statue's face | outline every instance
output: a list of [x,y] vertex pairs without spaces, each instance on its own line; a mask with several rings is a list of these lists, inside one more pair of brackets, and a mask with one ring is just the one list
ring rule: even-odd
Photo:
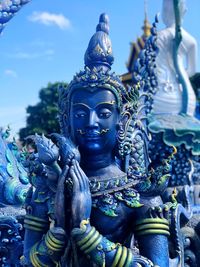
[[114,94],[110,91],[105,89],[100,88],[96,88],[96,90],[92,92],[88,89],[81,89],[77,90],[72,94],[70,108],[70,115],[71,137],[75,144],[79,146],[79,149],[82,154],[87,153],[91,154],[92,153],[100,154],[102,153],[111,152],[115,146],[116,142],[117,126],[119,118],[119,112],[117,107],[116,98]]

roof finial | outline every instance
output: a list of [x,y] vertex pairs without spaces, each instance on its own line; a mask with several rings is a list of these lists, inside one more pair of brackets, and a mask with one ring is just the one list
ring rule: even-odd
[[142,28],[144,32],[144,34],[142,34],[146,37],[149,37],[151,33],[150,31],[151,27],[151,26],[148,21],[147,12],[147,0],[144,0],[144,13],[145,17],[144,22],[144,26]]
[[144,8],[145,20],[147,20],[147,0],[144,0]]

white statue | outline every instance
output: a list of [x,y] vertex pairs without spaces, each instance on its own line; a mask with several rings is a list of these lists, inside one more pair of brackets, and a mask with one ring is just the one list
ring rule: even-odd
[[[178,114],[182,112],[183,99],[182,98],[183,89],[182,85],[178,82],[177,73],[174,65],[173,56],[173,46],[175,35],[175,15],[173,3],[173,0],[163,0],[162,17],[163,21],[166,26],[166,28],[158,32],[158,41],[159,53],[157,59],[158,85],[158,91],[155,96],[154,104],[153,108],[153,112],[157,114],[164,113]],[[196,67],[197,49],[197,43],[195,39],[186,31],[181,27],[182,39],[179,47],[178,54],[178,60],[181,73],[186,85],[188,98],[187,103],[187,108],[185,113],[193,117],[196,105],[196,97],[190,82],[188,78],[195,74]],[[181,22],[186,11],[186,6],[184,0],[179,0],[179,7]]]

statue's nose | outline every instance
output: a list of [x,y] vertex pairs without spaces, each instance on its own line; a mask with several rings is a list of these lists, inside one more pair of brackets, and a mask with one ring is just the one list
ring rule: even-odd
[[98,117],[96,113],[96,112],[91,110],[90,112],[88,124],[89,127],[98,127]]

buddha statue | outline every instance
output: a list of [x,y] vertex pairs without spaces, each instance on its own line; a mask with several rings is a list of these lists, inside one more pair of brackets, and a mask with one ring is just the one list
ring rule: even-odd
[[131,109],[129,102],[133,97],[123,86],[118,76],[110,72],[113,61],[112,47],[109,35],[108,15],[102,14],[96,29],[96,33],[92,36],[85,54],[85,69],[74,76],[68,87],[60,90],[59,110],[62,135],[53,134],[50,139],[36,135],[35,140],[38,151],[29,157],[30,181],[34,189],[33,194],[29,194],[26,203],[25,232],[23,266],[100,266],[154,266],[169,267],[168,241],[169,231],[169,224],[167,218],[167,209],[162,209],[163,203],[159,195],[140,195],[135,188],[135,180],[127,175],[127,171],[120,159],[120,142],[123,131],[127,122],[126,117],[125,106]]
[[[175,28],[176,26],[175,21],[174,0],[163,0],[162,14],[162,18],[166,28],[158,32],[158,37],[157,44],[159,51],[156,61],[157,68],[158,90],[154,98],[153,112],[156,114],[179,114],[183,113],[192,116],[194,116],[196,105],[196,99],[194,91],[190,82],[189,78],[195,74],[196,68],[197,47],[197,43],[194,37],[185,30],[181,25],[187,9],[186,8],[185,0],[180,0],[178,5],[180,18],[179,18],[181,37],[181,41],[177,51],[175,52],[176,41],[175,38]],[[182,81],[179,80],[176,62],[179,67],[179,72],[182,77]],[[174,53],[177,53],[177,59],[175,59]]]

